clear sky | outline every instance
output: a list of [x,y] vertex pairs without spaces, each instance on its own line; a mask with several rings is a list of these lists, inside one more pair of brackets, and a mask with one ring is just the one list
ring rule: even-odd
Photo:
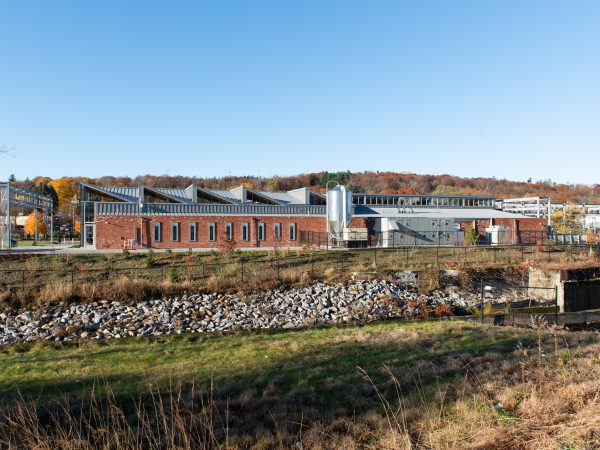
[[505,178],[600,183],[600,1],[419,0],[261,1],[40,1],[0,0],[0,144],[13,148],[10,155],[0,155],[0,180],[13,173],[20,179],[34,176],[171,174],[204,176],[293,174],[321,170],[381,170]]

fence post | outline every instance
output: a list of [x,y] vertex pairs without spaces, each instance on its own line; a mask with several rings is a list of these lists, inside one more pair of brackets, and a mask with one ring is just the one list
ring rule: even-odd
[[521,256],[522,256],[521,260],[524,261],[524,247],[522,244],[521,249]]
[[71,285],[75,284],[74,283],[74,269],[72,269],[71,272]]
[[241,281],[244,282],[244,261],[245,260],[241,259]]
[[374,264],[376,268],[377,266],[377,250],[378,249],[374,248]]
[[22,270],[22,291],[24,292],[25,276],[25,270]]
[[481,322],[483,325],[484,319],[484,285],[483,278],[481,278],[480,281],[481,298],[480,299],[480,316]]
[[280,273],[279,262],[279,258],[276,259],[277,276],[278,281],[280,281]]
[[555,286],[554,291],[555,289],[555,325],[558,325],[558,314],[559,310],[558,299],[558,286]]
[[439,267],[439,242],[437,247],[436,245],[436,267]]

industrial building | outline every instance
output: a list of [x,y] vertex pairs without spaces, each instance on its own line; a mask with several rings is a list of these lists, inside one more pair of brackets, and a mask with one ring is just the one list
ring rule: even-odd
[[371,194],[353,193],[341,186],[335,186],[325,194],[302,188],[285,192],[265,192],[242,187],[230,190],[214,190],[192,185],[184,189],[145,187],[105,187],[82,183],[80,193],[82,246],[99,249],[215,248],[225,241],[235,241],[236,247],[297,247],[303,245],[358,247],[368,246],[389,247],[412,245],[464,245],[466,230],[471,226],[479,238],[476,243],[491,244],[533,244],[547,235],[546,220],[499,209],[495,197]]

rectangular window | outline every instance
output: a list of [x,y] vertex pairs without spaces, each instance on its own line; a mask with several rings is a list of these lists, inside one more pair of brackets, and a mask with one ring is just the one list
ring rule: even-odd
[[172,241],[174,242],[178,242],[180,237],[180,235],[179,230],[180,232],[179,226],[180,226],[179,222],[173,222],[171,223],[172,237]]
[[161,223],[159,222],[154,222],[153,225],[153,240],[156,242],[160,242],[161,240]]
[[135,238],[135,243],[136,245],[140,245],[141,243],[141,228],[137,227],[135,229],[135,235],[134,240]]
[[258,225],[258,240],[260,241],[264,241],[266,237],[265,234],[265,224],[261,222],[259,222]]
[[209,241],[216,241],[216,223],[210,222],[208,225],[208,233]]
[[191,222],[190,225],[190,240],[191,242],[195,242],[198,240],[197,229],[197,223],[195,222]]
[[289,226],[289,239],[292,241],[296,240],[296,223],[290,223]]
[[242,241],[248,241],[249,239],[249,224],[245,222],[243,223],[242,224]]
[[232,240],[234,239],[233,230],[233,224],[228,222],[227,222],[225,226],[226,228],[226,235],[228,240]]
[[274,234],[275,240],[280,241],[281,239],[281,223],[277,222],[275,223],[274,224]]

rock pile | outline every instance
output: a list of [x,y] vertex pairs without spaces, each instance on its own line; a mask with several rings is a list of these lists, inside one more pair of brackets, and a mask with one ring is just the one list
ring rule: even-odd
[[436,292],[429,296],[418,294],[399,285],[382,280],[372,280],[333,285],[319,283],[308,287],[279,291],[270,291],[250,299],[226,294],[201,294],[147,301],[129,305],[116,302],[102,301],[86,304],[73,304],[49,307],[38,310],[27,310],[14,313],[0,313],[0,345],[38,340],[67,341],[86,339],[118,338],[128,336],[157,336],[176,333],[193,333],[276,328],[290,329],[319,324],[366,322],[391,318],[408,318],[419,317],[423,310],[433,311],[438,305],[447,304],[455,314],[465,311],[472,303],[455,293],[451,294]]

